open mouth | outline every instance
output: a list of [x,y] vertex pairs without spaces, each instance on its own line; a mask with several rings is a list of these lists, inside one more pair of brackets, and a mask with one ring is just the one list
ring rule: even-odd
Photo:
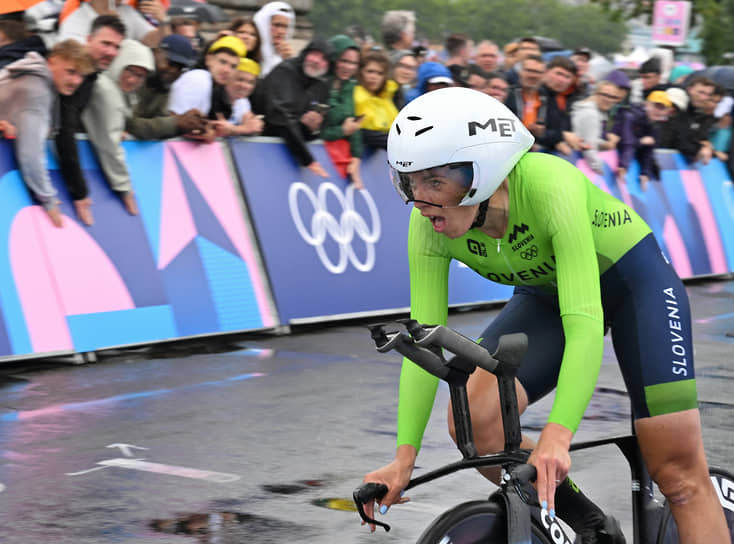
[[446,223],[446,219],[441,216],[428,216],[432,224],[435,231],[437,232],[441,232],[445,229]]

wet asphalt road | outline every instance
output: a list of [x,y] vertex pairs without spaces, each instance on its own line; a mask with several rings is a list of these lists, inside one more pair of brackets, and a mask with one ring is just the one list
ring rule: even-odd
[[[321,327],[300,327],[288,336],[254,335],[101,354],[99,363],[75,366],[53,361],[0,364],[0,542],[10,544],[53,543],[245,543],[318,542],[351,543],[415,541],[424,526],[440,512],[462,501],[486,497],[493,487],[472,471],[456,474],[410,492],[412,503],[393,508],[385,517],[394,530],[373,535],[359,524],[356,513],[338,508],[368,471],[390,461],[394,448],[399,356],[376,353],[363,322],[351,322]],[[734,331],[734,280],[689,283],[694,319],[697,375],[708,457],[711,463],[734,468],[734,401],[732,397],[734,339],[725,335]],[[628,533],[631,526],[627,467],[613,446],[573,455],[573,475],[582,488],[607,511],[617,516]],[[629,406],[608,340],[597,390],[576,437],[580,440],[624,433],[629,427]],[[419,471],[433,468],[460,458],[445,430],[448,388],[441,386],[419,460]],[[478,336],[497,308],[451,314],[449,325],[468,335]],[[547,398],[529,409],[522,421],[527,432],[538,433],[553,399]]]

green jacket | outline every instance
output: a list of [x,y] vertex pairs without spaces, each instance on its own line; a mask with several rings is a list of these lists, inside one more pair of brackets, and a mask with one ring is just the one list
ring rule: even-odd
[[[353,79],[342,81],[333,76],[330,82],[329,108],[321,130],[321,136],[323,140],[332,141],[345,138],[341,125],[346,118],[355,116],[353,94],[357,82]],[[346,49],[353,48],[358,50],[357,44],[350,38],[344,35],[337,35],[328,40],[334,51],[333,65]],[[363,153],[363,144],[360,130],[348,137],[350,149],[352,157],[361,157]]]

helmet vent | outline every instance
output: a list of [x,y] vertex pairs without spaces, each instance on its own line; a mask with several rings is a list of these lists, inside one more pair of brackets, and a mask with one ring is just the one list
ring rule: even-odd
[[425,127],[415,132],[415,135],[416,137],[434,128],[434,126],[427,126],[429,127]]
[[401,134],[401,130],[398,124],[395,125],[396,129],[396,130],[399,136]]
[[408,116],[407,119],[413,121],[417,121],[422,120],[422,118],[418,116]]

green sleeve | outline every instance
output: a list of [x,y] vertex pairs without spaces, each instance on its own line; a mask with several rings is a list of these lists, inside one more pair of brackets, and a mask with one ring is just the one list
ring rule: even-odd
[[[448,309],[448,275],[450,259],[440,235],[434,232],[430,222],[414,209],[411,215],[408,244],[411,291],[411,317],[425,324],[446,324]],[[404,359],[401,373],[399,399],[397,445],[409,444],[419,450],[425,428],[431,413],[439,380],[407,359]]]
[[327,125],[325,122],[321,130],[321,139],[328,141],[334,141],[339,140],[344,138],[341,122],[331,125]]
[[537,192],[531,200],[533,210],[538,218],[546,223],[556,260],[557,284],[560,310],[565,338],[565,345],[554,403],[548,421],[560,424],[575,432],[593,392],[601,363],[603,347],[603,315],[598,263],[592,229],[587,210],[590,184],[581,172],[558,161],[556,169],[537,174],[532,178],[541,180],[535,184]]
[[362,158],[364,152],[364,148],[361,130],[357,130],[349,137],[351,156],[358,158]]

